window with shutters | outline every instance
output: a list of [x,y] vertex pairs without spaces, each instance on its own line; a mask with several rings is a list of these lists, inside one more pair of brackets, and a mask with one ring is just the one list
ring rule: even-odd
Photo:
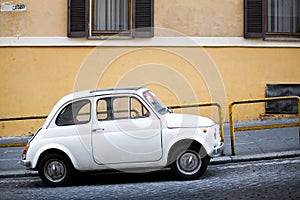
[[68,37],[79,37],[98,38],[114,36],[121,37],[125,36],[128,37],[153,37],[153,29],[154,23],[153,19],[154,7],[154,0],[68,0]]
[[244,38],[258,38],[291,37],[300,37],[300,0],[244,0]]

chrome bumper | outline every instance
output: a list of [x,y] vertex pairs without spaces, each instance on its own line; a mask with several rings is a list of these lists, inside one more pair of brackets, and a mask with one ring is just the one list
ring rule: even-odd
[[224,143],[225,142],[221,142],[220,144],[221,145],[215,148],[214,149],[212,154],[211,157],[216,157],[221,156],[224,151],[225,148]]
[[31,167],[31,162],[28,160],[21,160],[21,164],[26,167],[29,168]]

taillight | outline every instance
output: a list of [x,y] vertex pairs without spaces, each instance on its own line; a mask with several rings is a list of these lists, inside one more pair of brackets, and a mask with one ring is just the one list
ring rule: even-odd
[[27,143],[23,150],[22,156],[22,160],[25,160],[26,159],[26,155],[29,148],[29,144]]

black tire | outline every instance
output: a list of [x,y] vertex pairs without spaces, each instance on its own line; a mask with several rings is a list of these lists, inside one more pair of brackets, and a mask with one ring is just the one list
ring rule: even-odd
[[61,154],[53,153],[54,154],[49,154],[45,156],[42,158],[38,168],[38,172],[41,179],[46,185],[53,187],[62,186],[70,184],[71,182],[72,175],[74,171],[74,169],[69,159],[62,155]]
[[203,157],[201,157],[199,152],[200,152],[199,148],[192,146],[188,148],[184,147],[186,146],[182,146],[177,148],[172,152],[171,161],[172,162],[171,167],[172,172],[180,179],[185,180],[190,180],[197,179],[203,175],[206,170],[210,160],[210,157],[206,155]]

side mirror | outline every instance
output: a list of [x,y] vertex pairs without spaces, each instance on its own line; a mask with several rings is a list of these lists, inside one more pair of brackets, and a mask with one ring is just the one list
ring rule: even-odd
[[174,113],[172,109],[168,109],[169,114],[170,113]]

